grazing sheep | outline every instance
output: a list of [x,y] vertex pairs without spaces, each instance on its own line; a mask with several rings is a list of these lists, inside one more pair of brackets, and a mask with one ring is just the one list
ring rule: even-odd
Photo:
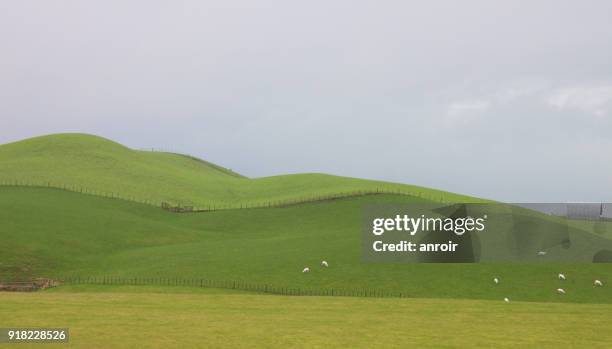
[[559,272],[558,277],[560,280],[566,280],[566,278],[564,274],[560,273]]
[[545,251],[540,251],[536,253],[538,254],[536,255],[540,256],[544,256],[548,253]]
[[558,288],[557,291],[558,295],[559,294],[565,295],[566,293],[564,289],[560,288]]
[[499,284],[499,280],[496,276],[493,280],[495,284]]
[[305,267],[302,272],[302,273],[306,273],[310,272],[310,269],[307,267]]
[[510,302],[509,298],[507,297],[505,297],[504,300],[506,303]]
[[603,283],[599,280],[595,280],[594,282],[594,286],[597,286],[602,287],[603,285]]
[[328,262],[324,260],[321,262],[322,267],[323,266],[324,267],[328,267]]

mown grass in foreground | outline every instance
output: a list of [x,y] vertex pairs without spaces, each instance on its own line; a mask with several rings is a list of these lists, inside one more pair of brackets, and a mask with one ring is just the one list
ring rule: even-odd
[[[71,348],[185,348],[189,347],[228,348],[437,348],[609,348],[612,341],[609,325],[612,321],[612,305],[584,304],[536,303],[464,300],[416,299],[371,299],[340,297],[297,297],[231,294],[190,294],[149,292],[135,293],[116,290],[112,292],[66,292],[0,293],[0,316],[2,327],[34,326],[47,327],[70,327]],[[40,345],[24,345],[19,348],[36,347]],[[46,344],[49,348],[57,346]]]

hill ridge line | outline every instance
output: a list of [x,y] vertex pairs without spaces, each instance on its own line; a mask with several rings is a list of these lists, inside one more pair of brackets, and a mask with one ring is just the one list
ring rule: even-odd
[[17,182],[15,183],[0,183],[0,187],[48,188],[49,189],[62,190],[74,193],[112,199],[120,200],[142,204],[164,209],[170,212],[181,213],[187,213],[210,212],[226,210],[266,208],[279,208],[317,202],[323,202],[349,198],[370,196],[375,195],[399,195],[416,197],[440,203],[448,204],[453,203],[437,198],[429,197],[420,193],[403,192],[399,190],[380,188],[369,190],[361,190],[340,192],[303,198],[280,200],[274,200],[259,202],[241,202],[226,205],[217,203],[212,203],[206,206],[192,206],[188,204],[178,203],[158,202],[150,200],[123,196],[119,194],[111,192],[101,192],[80,187],[75,187],[68,185],[60,185],[49,183],[25,183]]
[[28,139],[0,146],[0,163],[3,169],[0,173],[0,183],[48,187],[95,194],[100,196],[121,198],[137,202],[183,211],[180,207],[204,211],[209,210],[260,207],[274,207],[307,202],[381,193],[409,195],[438,202],[465,202],[482,201],[477,198],[436,189],[407,184],[340,176],[322,173],[297,173],[254,178],[243,176],[229,169],[191,155],[169,150],[158,149],[154,150],[133,149],[103,137],[83,134],[60,134]]

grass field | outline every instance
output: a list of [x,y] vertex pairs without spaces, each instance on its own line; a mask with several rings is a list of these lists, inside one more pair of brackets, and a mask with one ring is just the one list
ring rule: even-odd
[[[94,135],[64,134],[36,138],[0,146],[0,275],[0,279],[50,278],[60,280],[98,278],[175,279],[225,281],[313,291],[335,291],[334,297],[268,295],[245,289],[228,289],[161,285],[127,286],[67,283],[57,288],[31,293],[0,293],[0,327],[70,327],[72,348],[138,348],[142,347],[307,348],[472,348],[611,348],[612,336],[607,329],[612,321],[612,264],[576,263],[372,264],[362,262],[362,223],[364,206],[372,204],[430,204],[434,202],[485,202],[478,199],[421,187],[317,174],[306,174],[250,179],[208,162],[177,154],[135,151]],[[609,223],[571,222],[573,247],[584,241],[609,241],[611,228]],[[263,208],[231,209],[247,205],[319,198],[323,196],[382,190],[386,193]],[[216,205],[227,209],[200,213],[171,213],[153,205],[162,201],[200,206]],[[388,295],[401,294],[403,298],[341,297],[338,292],[376,291]],[[592,287],[595,279],[603,280],[605,287]],[[568,291],[563,296],[556,293],[558,286]],[[329,268],[320,267],[321,260],[329,261]],[[566,282],[558,279],[560,271],[567,276]],[[502,281],[496,286],[492,281],[495,276]],[[300,272],[308,265],[311,273]]]
[[[337,200],[270,209],[228,210],[204,213],[176,214],[146,205],[53,189],[0,187],[0,233],[2,237],[0,269],[5,274],[61,278],[70,276],[91,277],[112,276],[116,277],[209,279],[251,282],[274,286],[308,289],[360,290],[367,289],[401,293],[407,297],[488,299],[499,300],[507,296],[517,300],[567,302],[612,303],[612,293],[606,288],[592,288],[594,278],[612,283],[612,267],[608,264],[501,264],[366,264],[361,259],[361,210],[364,203],[417,202],[423,199],[406,196],[382,195]],[[554,292],[559,287],[567,288],[568,294],[562,297]],[[560,282],[556,277],[560,271],[568,276],[567,282]],[[331,267],[324,269],[318,266],[321,260],[328,260]],[[309,266],[314,270],[308,274],[301,274],[303,266]],[[503,281],[495,287],[491,281],[494,276]]]
[[[70,347],[79,348],[190,348],[194,347],[217,348],[374,348],[609,348],[612,341],[612,334],[608,329],[612,319],[612,305],[513,302],[509,303],[475,300],[405,299],[370,299],[343,297],[293,297],[218,293],[168,293],[148,288],[137,293],[118,289],[106,290],[85,288],[61,292],[41,292],[21,294],[0,293],[0,317],[4,326],[70,327]],[[46,343],[44,347],[57,347]]]
[[455,201],[478,200],[465,196],[416,186],[335,176],[323,174],[298,174],[250,179],[208,162],[182,155],[159,152],[136,151],[100,137],[82,134],[55,134],[8,144],[0,145],[0,162],[2,166],[0,173],[0,183],[24,183],[65,187],[105,195],[113,194],[120,197],[159,204],[162,200],[174,204],[193,205],[199,207],[240,207],[244,205],[261,205],[296,200],[313,200],[323,196],[346,194],[361,191],[370,192],[378,190],[398,192],[444,201]]

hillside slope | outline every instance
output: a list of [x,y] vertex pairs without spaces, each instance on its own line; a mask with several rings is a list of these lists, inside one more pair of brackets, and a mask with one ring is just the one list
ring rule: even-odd
[[[497,263],[463,264],[371,264],[363,262],[361,252],[362,238],[361,225],[364,205],[375,203],[424,203],[423,199],[397,195],[378,195],[298,205],[282,208],[231,210],[194,214],[176,214],[142,204],[52,189],[0,187],[0,257],[0,277],[71,277],[176,278],[244,281],[281,287],[346,290],[374,289],[402,293],[409,297],[502,299],[509,296],[514,300],[612,303],[612,294],[608,288],[592,288],[593,279],[601,279],[608,285],[612,280],[612,270],[609,264]],[[561,298],[554,291],[559,287],[565,287],[569,294]],[[569,278],[562,283],[556,276],[563,271]],[[320,260],[328,260],[330,268],[320,268]],[[300,271],[307,265],[313,271],[306,275]],[[499,286],[492,283],[492,277],[502,278]]]
[[204,208],[213,206],[225,208],[260,205],[274,205],[282,202],[315,200],[322,197],[382,191],[422,197],[437,201],[473,201],[477,199],[446,192],[415,186],[319,174],[299,174],[249,179],[216,165],[184,155],[159,152],[136,151],[100,137],[83,134],[54,134],[25,140],[0,146],[0,184],[12,184],[17,183],[66,188],[77,191],[114,196],[158,205],[163,201],[174,204],[191,205]]

